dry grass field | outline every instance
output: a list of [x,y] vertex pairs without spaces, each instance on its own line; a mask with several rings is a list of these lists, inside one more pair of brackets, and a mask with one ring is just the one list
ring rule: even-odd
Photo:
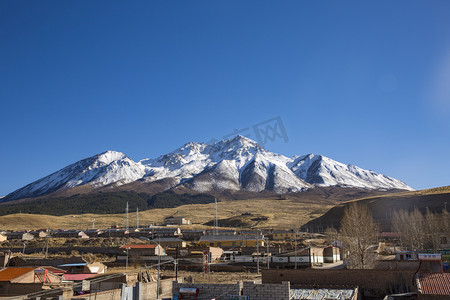
[[[260,222],[257,227],[290,228],[297,227],[311,220],[320,216],[333,206],[332,204],[316,203],[312,202],[300,202],[293,200],[276,200],[272,199],[259,199],[228,201],[218,202],[218,215],[219,219],[229,218],[244,213],[260,214],[268,217],[267,221]],[[48,228],[56,229],[60,228],[69,229],[83,229],[92,228],[93,222],[95,218],[95,227],[100,228],[105,228],[114,225],[124,226],[124,214],[87,214],[77,215],[55,216],[27,214],[14,214],[0,217],[0,230],[14,230]],[[152,223],[161,224],[164,218],[171,215],[183,216],[191,220],[193,224],[192,227],[204,227],[203,224],[214,219],[214,204],[195,204],[191,205],[186,205],[174,208],[155,209],[139,212],[139,225],[147,225]],[[130,211],[129,218],[130,227],[134,225],[136,221],[136,214]]]

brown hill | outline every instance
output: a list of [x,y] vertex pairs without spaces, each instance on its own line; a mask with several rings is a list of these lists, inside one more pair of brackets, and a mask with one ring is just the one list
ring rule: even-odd
[[381,230],[387,231],[391,229],[392,218],[393,212],[401,209],[410,211],[416,208],[424,214],[428,208],[432,212],[440,212],[445,208],[450,209],[450,186],[436,188],[409,192],[402,192],[398,193],[367,197],[346,202],[337,205],[320,217],[310,221],[303,226],[302,230],[313,232],[321,232],[325,231],[327,227],[339,228],[345,209],[352,203],[357,202],[366,205],[371,212],[374,219],[379,223]]

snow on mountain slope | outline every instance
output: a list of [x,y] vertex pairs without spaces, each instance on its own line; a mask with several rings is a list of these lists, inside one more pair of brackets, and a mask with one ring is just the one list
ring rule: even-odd
[[113,151],[106,151],[106,152],[87,158],[66,167],[50,175],[36,181],[5,196],[1,202],[24,198],[35,197],[78,186],[89,183],[93,187],[97,187],[115,183],[120,185],[135,181],[143,177],[145,173],[145,168],[140,164],[136,163],[122,153]]
[[141,180],[148,183],[164,180],[170,180],[170,188],[180,184],[195,190],[203,192],[214,190],[243,190],[254,192],[269,190],[279,193],[295,192],[315,186],[343,186],[373,189],[398,189],[413,190],[408,186],[399,180],[354,166],[340,163],[326,157],[312,154],[290,158],[265,150],[256,142],[240,135],[232,139],[222,141],[209,145],[191,142],[167,154],[154,159],[145,159],[135,162],[120,152],[110,151],[82,160],[13,192],[0,200],[1,202],[44,195],[82,185],[88,185],[92,187],[98,187],[114,184],[120,185]]
[[365,188],[372,189],[397,189],[414,190],[401,181],[375,172],[362,169],[356,166],[343,164],[321,155],[310,154],[303,156],[294,158],[292,162],[288,164],[290,168],[298,177],[311,184],[322,186],[344,186]]
[[[250,191],[257,192],[267,189],[277,192],[299,191],[310,186],[297,177],[287,168],[286,163],[289,159],[281,155],[275,154],[267,151],[254,141],[240,135],[230,140],[223,141],[210,145],[189,143],[174,151],[155,160],[145,160],[141,161],[149,170],[146,180],[153,181],[169,177],[178,179],[180,183],[186,183],[185,185],[195,190],[202,191],[214,189],[222,190],[226,189],[235,190],[242,188]],[[207,184],[206,177],[216,182]]]

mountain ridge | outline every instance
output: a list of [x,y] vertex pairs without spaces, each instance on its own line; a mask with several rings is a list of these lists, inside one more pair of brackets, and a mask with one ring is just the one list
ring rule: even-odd
[[95,188],[111,185],[118,186],[135,182],[150,183],[170,179],[168,189],[178,186],[183,186],[199,192],[216,191],[235,191],[244,190],[254,192],[269,190],[280,194],[297,192],[317,186],[343,186],[382,190],[395,189],[414,190],[400,180],[352,165],[340,163],[322,155],[310,154],[290,158],[267,150],[251,139],[239,135],[231,139],[209,144],[190,142],[167,154],[162,155],[155,159],[146,158],[136,162],[121,152],[108,151],[83,159],[14,191],[0,199],[0,203],[25,198],[31,198],[68,190],[75,187],[89,186]]

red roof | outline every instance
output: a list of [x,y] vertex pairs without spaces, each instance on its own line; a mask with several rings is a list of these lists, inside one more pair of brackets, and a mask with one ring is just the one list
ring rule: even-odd
[[128,248],[133,249],[152,249],[156,248],[156,245],[154,244],[139,244],[137,245],[124,245],[119,248],[120,249],[124,249]]
[[74,281],[80,281],[91,278],[98,275],[99,274],[64,274],[61,276],[65,279],[63,280]]
[[37,268],[31,267],[24,268],[16,267],[13,267],[5,269],[1,271],[0,272],[0,281],[9,281],[20,276],[32,271]]
[[421,294],[442,295],[450,295],[450,273],[433,273],[429,274],[419,274],[418,277],[419,289]]

